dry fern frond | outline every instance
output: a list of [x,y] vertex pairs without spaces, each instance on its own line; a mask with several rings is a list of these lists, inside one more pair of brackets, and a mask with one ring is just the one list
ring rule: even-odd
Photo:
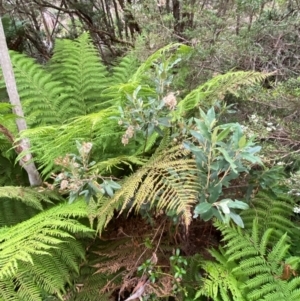
[[[194,160],[189,158],[189,152],[180,146],[175,146],[168,148],[155,153],[151,159],[142,167],[129,177],[123,182],[122,189],[117,192],[109,205],[122,202],[121,212],[129,208],[129,212],[135,207],[136,211],[140,210],[142,206],[147,205],[151,207],[155,207],[157,211],[163,210],[168,211],[174,210],[178,216],[182,216],[184,223],[189,226],[191,219],[191,214],[190,209],[196,202],[197,193],[199,189],[196,164]],[[100,208],[98,215],[102,215],[102,208]]]

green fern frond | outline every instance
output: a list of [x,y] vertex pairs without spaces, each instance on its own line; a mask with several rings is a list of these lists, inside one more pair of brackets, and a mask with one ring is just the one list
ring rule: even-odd
[[0,226],[9,226],[14,225],[30,218],[42,210],[45,204],[52,204],[52,201],[60,201],[61,197],[56,192],[39,188],[20,187],[14,186],[7,186],[3,187],[0,187]]
[[272,233],[274,240],[278,240],[285,232],[292,236],[295,231],[295,225],[290,219],[293,212],[294,200],[287,195],[276,195],[269,191],[260,191],[250,203],[250,209],[245,212],[242,212],[241,215],[244,221],[245,229],[251,230],[253,224],[253,220],[256,219],[258,222],[259,233],[263,233],[269,228],[275,229]]
[[[64,239],[60,245],[59,248],[50,250],[48,255],[32,255],[33,264],[29,264],[20,260],[18,263],[18,269],[13,278],[7,278],[0,280],[0,288],[2,282],[4,286],[2,294],[13,296],[10,300],[16,301],[17,300],[36,301],[43,300],[42,297],[45,293],[57,296],[59,300],[63,300],[63,293],[65,293],[66,284],[71,285],[71,277],[72,273],[78,273],[78,260],[83,258],[84,254],[84,251],[81,245],[74,239]],[[5,299],[1,299],[1,293],[0,295],[0,300],[7,300]]]
[[114,85],[126,83],[132,76],[136,70],[138,66],[138,61],[132,56],[129,55],[124,57],[118,62],[117,61],[117,65],[112,68],[112,72],[111,81]]
[[10,53],[16,79],[18,90],[25,114],[27,120],[30,125],[45,124],[58,124],[63,121],[61,113],[62,113],[61,109],[59,105],[65,101],[64,87],[58,82],[53,80],[52,76],[44,69],[36,63],[35,63],[33,59],[29,58],[22,54],[11,51]]
[[98,161],[107,159],[108,156],[113,157],[114,154],[120,154],[120,149],[125,151],[124,147],[121,143],[121,138],[123,134],[123,130],[119,126],[114,118],[119,115],[115,106],[98,112],[75,118],[71,120],[67,123],[61,126],[54,127],[56,126],[39,127],[23,131],[20,136],[21,138],[26,137],[30,139],[31,143],[31,149],[36,155],[36,160],[43,169],[43,174],[47,175],[49,173],[53,170],[53,162],[55,159],[68,153],[76,153],[76,141],[87,141],[91,142],[99,149],[103,151],[107,148],[109,148],[109,154],[105,157],[100,151]]
[[63,204],[55,207],[46,211],[42,212],[28,220],[14,226],[5,228],[1,228],[0,237],[1,246],[0,257],[0,279],[10,278],[15,276],[18,271],[19,261],[28,264],[34,264],[34,260],[33,256],[38,255],[48,255],[50,251],[62,243],[66,238],[70,238],[73,236],[69,233],[83,233],[88,234],[92,232],[92,230],[81,224],[76,220],[71,218],[86,217],[86,204],[82,201],[71,205]]
[[36,209],[41,210],[43,209],[42,202],[45,202],[52,203],[51,199],[52,200],[61,200],[61,198],[56,192],[48,190],[46,190],[42,188],[20,187],[14,186],[3,186],[5,187],[0,187],[0,204],[3,199],[9,198],[7,199],[13,199],[21,202],[27,205]]
[[74,41],[65,39],[63,40],[57,40],[54,49],[54,54],[50,61],[50,70],[55,81],[62,83],[65,88],[65,93],[67,97],[64,102],[60,103],[64,119],[87,114],[93,112],[98,108],[102,106],[102,99],[100,97],[102,90],[108,86],[108,73],[105,67],[101,61],[98,52],[94,46],[88,33],[84,33]]
[[[215,301],[244,301],[248,300],[243,296],[241,289],[240,290],[241,283],[232,273],[232,268],[235,266],[231,264],[231,267],[228,263],[224,264],[214,263],[209,261],[203,262],[202,268],[208,273],[208,277],[205,278],[203,284],[202,288],[197,292],[195,299],[201,296],[206,296],[211,298]],[[226,257],[222,258],[222,262],[226,262]],[[220,258],[222,254],[218,254],[218,258]]]
[[140,166],[144,165],[147,161],[148,160],[134,156],[119,156],[117,157],[111,158],[104,161],[101,161],[94,165],[94,168],[100,173],[105,172],[109,172],[110,174],[113,168],[118,168],[116,169],[122,168],[119,166],[126,166],[133,170],[132,165]]
[[[263,301],[296,300],[299,298],[300,288],[300,277],[296,277],[293,272],[286,273],[286,267],[291,268],[290,264],[296,263],[297,266],[300,258],[289,257],[289,247],[287,234],[284,234],[275,244],[271,234],[274,230],[270,228],[263,232],[259,228],[257,220],[253,220],[252,231],[251,231],[225,225],[218,221],[214,222],[223,235],[226,245],[218,251],[212,249],[211,253],[218,262],[205,262],[201,265],[208,274],[208,276],[204,281],[204,285],[197,294],[210,297],[214,300],[245,300],[250,301],[265,300]],[[233,288],[240,294],[237,299],[234,298],[235,294]],[[220,287],[226,290],[223,295]],[[227,299],[228,295],[233,298]],[[219,271],[223,271],[221,275]]]
[[[251,235],[246,234],[239,229],[226,227],[217,221],[218,227],[222,232],[227,243],[225,247],[228,262],[236,262],[237,266],[231,270],[234,275],[241,275],[245,278],[244,283],[241,287],[246,294],[249,301],[264,300],[289,300],[293,294],[297,295],[297,290],[300,290],[299,281],[295,281],[298,283],[293,290],[288,289],[288,281],[282,279],[283,267],[288,256],[289,246],[287,242],[289,237],[285,234],[274,244],[271,233],[275,230],[268,228],[262,235],[258,225],[257,220],[254,220]],[[230,232],[234,233],[235,237],[231,237],[229,241],[225,234]]]
[[163,57],[166,53],[170,53],[174,52],[174,60],[180,56],[184,56],[190,53],[191,49],[190,47],[183,44],[178,43],[174,43],[161,48],[147,58],[147,60],[141,65],[130,79],[131,82],[140,82],[142,78],[143,78],[145,74],[153,65],[156,62]]
[[241,86],[247,86],[252,85],[261,81],[267,78],[271,74],[265,74],[258,72],[250,72],[238,71],[236,72],[229,72],[223,75],[218,75],[192,91],[178,104],[178,111],[180,115],[181,115],[197,106],[208,107],[212,107],[217,100],[222,100],[227,92],[234,94],[236,94],[238,90]]

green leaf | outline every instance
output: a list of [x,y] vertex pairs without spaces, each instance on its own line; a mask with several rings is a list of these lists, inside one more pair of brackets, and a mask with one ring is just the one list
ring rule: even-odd
[[197,127],[201,133],[206,139],[211,140],[211,136],[209,130],[207,126],[204,122],[199,120],[200,119],[194,119],[196,123]]
[[239,227],[244,228],[244,224],[242,218],[240,217],[241,216],[231,211],[229,214],[229,215],[232,219]]
[[108,182],[110,186],[111,187],[116,190],[116,189],[120,189],[121,188],[121,184],[120,186],[117,182],[111,180]]
[[238,143],[238,145],[240,149],[246,146],[246,138],[244,134],[240,139]]
[[197,139],[201,144],[203,144],[207,141],[206,140],[203,135],[199,132],[198,131],[190,130],[191,135]]
[[230,165],[232,169],[235,173],[237,173],[237,169],[236,171],[237,166],[236,165],[232,159],[229,155],[227,151],[223,148],[219,147],[220,148],[217,148],[223,155],[225,159]]
[[251,155],[253,154],[242,153],[241,155],[243,159],[248,161],[254,164],[255,163],[257,163],[262,164],[261,159],[257,156]]
[[213,185],[210,187],[209,187],[208,191],[210,195],[209,196],[209,201],[210,203],[214,203],[220,196],[222,192],[222,183],[218,183],[218,185]]
[[202,214],[206,212],[212,208],[212,204],[205,202],[203,203],[201,203],[196,206],[194,212],[197,214]]
[[231,131],[231,126],[228,126],[228,127],[224,129],[221,133],[218,134],[217,138],[217,142],[221,141],[226,138]]
[[223,202],[223,203],[221,202],[218,204],[219,208],[220,206],[224,214],[229,214],[230,212],[230,210],[228,206],[228,202]]
[[211,208],[211,209],[201,214],[200,216],[202,220],[207,221],[211,219],[214,215],[214,208]]
[[249,209],[249,205],[247,203],[237,200],[233,201],[228,204],[228,207],[233,208],[235,208],[243,210]]
[[216,120],[216,117],[214,107],[211,107],[207,112],[206,118],[211,128],[212,128]]

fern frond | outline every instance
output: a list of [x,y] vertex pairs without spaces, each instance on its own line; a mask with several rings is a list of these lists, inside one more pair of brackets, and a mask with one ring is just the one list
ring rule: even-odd
[[[296,262],[300,260],[289,256],[288,236],[285,233],[275,244],[272,235],[273,229],[269,228],[264,232],[261,231],[256,220],[254,220],[251,233],[236,227],[229,227],[218,221],[215,222],[218,228],[222,233],[226,242],[224,250],[220,249],[221,252],[214,251],[210,253],[218,260],[221,269],[224,269],[230,265],[231,269],[226,281],[237,286],[241,294],[240,298],[249,301],[265,300],[269,301],[278,300],[295,300],[299,297],[300,283],[300,277],[295,277],[290,280],[292,274],[285,274],[284,267],[286,266],[290,267],[289,262]],[[227,294],[233,294],[227,283],[225,285],[221,276],[215,277],[216,271],[211,268],[212,264],[203,263],[204,269],[209,273],[208,282],[204,280],[204,286],[199,292],[216,300],[215,296],[218,293],[221,297],[221,291],[218,290],[219,286],[227,287]]]
[[10,53],[16,79],[18,90],[27,121],[31,125],[59,124],[63,121],[61,113],[62,113],[61,109],[59,106],[65,99],[64,87],[58,82],[53,80],[52,76],[44,69],[36,63],[35,63],[33,59],[29,58],[22,54],[11,51]]
[[97,229],[96,227],[97,232],[101,235],[102,232],[108,224],[113,217],[115,211],[120,209],[122,205],[122,200],[120,199],[113,202],[112,202],[111,198],[104,197],[102,194],[97,200],[97,208],[95,212],[92,212],[92,216],[90,213],[89,215],[91,220],[91,216],[94,218],[90,221],[92,221],[92,223],[95,218],[97,218]]
[[67,97],[64,102],[60,102],[60,108],[65,119],[87,114],[93,112],[101,106],[101,99],[100,97],[102,90],[108,86],[108,73],[105,67],[101,61],[98,52],[94,46],[88,33],[84,33],[74,41],[65,39],[63,40],[57,40],[54,49],[54,54],[50,61],[50,70],[54,80],[62,83],[65,88],[64,92]]
[[173,43],[175,44],[170,44],[166,46],[161,48],[147,58],[147,60],[141,65],[130,79],[131,82],[139,82],[143,78],[145,74],[153,65],[156,62],[161,58],[167,53],[169,52],[170,53],[174,52],[174,60],[180,56],[182,55],[186,55],[190,53],[191,49],[190,47],[183,44],[177,43]]
[[109,148],[109,153],[106,157],[100,152],[98,156],[98,161],[107,159],[107,157],[112,157],[115,153],[120,154],[120,149],[125,150],[124,146],[121,143],[121,138],[123,134],[123,130],[118,125],[113,117],[118,116],[118,112],[115,106],[101,111],[72,119],[67,123],[61,126],[54,126],[40,127],[33,129],[26,130],[21,133],[20,137],[26,137],[30,139],[32,145],[31,149],[36,155],[36,161],[39,162],[43,170],[43,174],[47,174],[53,170],[53,162],[55,159],[68,153],[76,153],[76,140],[81,141],[88,141],[93,143],[95,147],[103,151],[107,148]]
[[[202,288],[197,292],[196,297],[205,296],[209,297],[216,301],[218,300],[223,301],[244,301],[248,300],[244,297],[240,287],[241,283],[232,273],[232,268],[234,267],[227,264],[220,264],[207,261],[203,263],[202,268],[208,273],[208,277],[204,279]],[[225,258],[221,258],[222,262],[226,260]],[[218,257],[219,259],[221,255],[219,253]]]
[[18,271],[18,267],[20,262],[26,263],[27,265],[34,264],[34,260],[33,256],[40,255],[46,255],[60,244],[67,238],[72,237],[71,233],[76,233],[81,232],[87,234],[91,233],[93,231],[72,218],[75,217],[86,217],[86,205],[83,201],[70,205],[64,204],[56,206],[53,208],[46,211],[42,212],[28,220],[14,226],[6,228],[1,228],[0,237],[1,246],[0,257],[0,279],[4,279],[8,277],[13,277]]
[[[196,198],[199,187],[197,177],[197,169],[193,160],[186,158],[188,152],[179,146],[175,146],[160,152],[156,152],[150,160],[142,167],[124,181],[121,189],[117,192],[112,200],[112,204],[122,202],[121,212],[128,208],[130,212],[135,207],[138,212],[142,206],[147,204],[151,207],[155,207],[158,210],[175,210],[177,214],[181,216],[187,225],[191,222],[191,214],[190,210],[192,205],[196,203]],[[100,207],[99,215],[103,214]]]
[[238,90],[241,86],[249,86],[262,81],[272,74],[266,74],[258,72],[250,72],[238,71],[236,72],[229,72],[223,75],[218,75],[192,91],[178,104],[178,111],[180,115],[181,115],[197,106],[206,107],[212,107],[217,100],[222,100],[227,92],[234,94],[236,94]]
[[41,203],[44,202],[52,203],[51,199],[54,200],[61,200],[61,198],[56,192],[48,190],[46,190],[42,188],[22,187],[12,186],[3,186],[5,187],[0,187],[0,203],[4,198],[13,199],[22,202],[28,206],[32,207],[39,210],[42,210],[43,208]]
[[62,199],[56,192],[39,188],[20,187],[14,186],[6,186],[4,187],[0,187],[0,226],[8,226],[13,225],[26,220],[36,214],[43,209],[44,202],[50,204],[54,201],[57,201]]
[[291,237],[295,231],[295,225],[290,219],[293,211],[294,203],[293,199],[286,195],[275,195],[271,192],[265,191],[260,191],[250,203],[250,209],[246,212],[242,212],[241,215],[243,219],[246,230],[250,230],[253,224],[253,220],[256,219],[258,223],[259,232],[263,233],[269,228],[275,229],[272,231],[273,238],[276,242],[284,233],[288,233]]
[[112,68],[112,72],[111,81],[114,85],[126,83],[132,76],[136,70],[138,66],[138,63],[136,59],[132,56],[129,55],[124,57],[118,62],[117,61],[117,65]]
[[146,159],[137,157],[135,156],[119,156],[117,157],[111,158],[104,161],[101,161],[94,165],[94,167],[99,173],[103,172],[107,172],[111,173],[111,172],[113,168],[118,168],[116,169],[122,168],[119,166],[126,166],[133,170],[132,165],[141,166],[143,166],[147,161]]

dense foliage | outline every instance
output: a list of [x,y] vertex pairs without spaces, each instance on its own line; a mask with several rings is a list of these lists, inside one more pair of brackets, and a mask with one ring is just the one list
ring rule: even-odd
[[[133,1],[63,1],[33,1],[27,6],[21,1],[12,0],[0,7],[19,93],[28,126],[27,130],[18,132],[7,94],[4,79],[0,80],[0,300],[22,301],[55,300],[152,300],[212,300],[217,301],[300,300],[299,259],[300,166],[299,107],[300,84],[297,51],[299,36],[295,28],[300,6],[292,1],[160,1],[146,4]],[[21,139],[29,139],[34,160],[43,178],[43,186],[29,188],[27,176],[17,163],[27,155],[19,149]],[[47,22],[50,12],[56,21],[53,27]]]

